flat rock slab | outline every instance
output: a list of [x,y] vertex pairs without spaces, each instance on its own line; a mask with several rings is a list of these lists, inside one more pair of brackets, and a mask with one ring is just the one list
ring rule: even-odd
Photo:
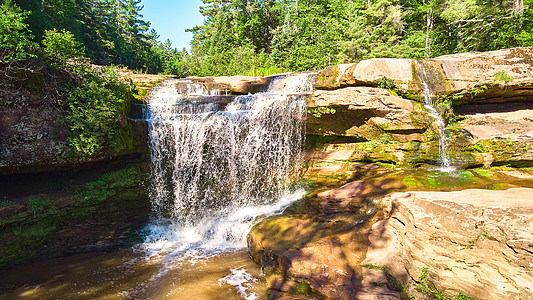
[[428,280],[449,295],[456,295],[459,291],[475,299],[533,299],[533,188],[514,188],[500,191],[474,189],[452,192],[419,192],[395,193],[383,199],[382,204],[386,211],[384,219],[374,224],[369,238],[370,244],[363,264],[371,264],[385,267],[393,276],[400,278],[408,276],[418,280],[423,268],[428,267]]

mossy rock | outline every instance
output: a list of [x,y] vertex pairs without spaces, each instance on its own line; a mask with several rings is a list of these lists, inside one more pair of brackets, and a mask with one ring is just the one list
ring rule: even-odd
[[[138,239],[136,231],[131,229],[139,224],[147,217],[149,210],[149,203],[147,193],[142,183],[148,176],[146,168],[140,165],[133,165],[106,172],[82,184],[70,182],[78,182],[85,179],[86,175],[69,178],[60,178],[58,186],[51,182],[35,188],[27,187],[27,192],[19,190],[19,193],[29,193],[28,200],[23,209],[6,216],[0,221],[0,238],[6,242],[0,245],[0,268],[38,258],[54,256],[77,249],[104,247],[108,245],[115,247]],[[93,222],[88,220],[98,220]]]

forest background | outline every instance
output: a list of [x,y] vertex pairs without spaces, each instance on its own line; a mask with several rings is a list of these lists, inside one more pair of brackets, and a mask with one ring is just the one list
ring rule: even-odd
[[190,51],[174,48],[170,40],[161,42],[156,31],[143,18],[141,0],[3,0],[0,10],[0,93],[11,96],[23,90],[28,100],[21,105],[54,107],[63,112],[71,133],[69,143],[78,154],[91,155],[110,147],[118,147],[122,121],[127,114],[134,87],[122,81],[115,71],[118,67],[125,67],[140,73],[164,73],[178,76],[265,75],[290,71],[313,70],[340,63],[357,62],[364,59],[382,57],[429,58],[452,53],[472,51],[483,51],[522,46],[533,46],[533,0],[204,0],[200,10],[205,22],[188,30],[194,33]]
[[[428,58],[457,52],[482,51],[522,46],[533,46],[533,0],[291,0],[205,0],[200,10],[205,18],[204,23],[190,29],[194,35],[190,51],[174,48],[169,40],[160,42],[157,33],[142,17],[142,6],[138,0],[17,0],[12,3],[6,0],[1,9],[0,29],[2,35],[11,32],[22,45],[7,45],[5,36],[0,45],[3,52],[11,46],[18,51],[31,53],[54,33],[71,36],[78,47],[75,54],[83,54],[99,65],[120,65],[143,72],[172,74],[177,76],[258,75],[262,75],[284,71],[297,71],[323,68],[328,65],[351,62],[377,57]],[[24,53],[18,53],[19,58],[24,58]]]

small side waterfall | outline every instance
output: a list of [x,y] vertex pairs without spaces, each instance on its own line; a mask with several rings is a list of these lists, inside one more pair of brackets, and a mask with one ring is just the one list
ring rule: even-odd
[[431,83],[437,81],[438,77],[433,73],[437,73],[432,70],[432,66],[428,65],[426,66],[424,61],[418,61],[417,69],[424,88],[423,93],[425,107],[434,121],[433,124],[438,136],[439,158],[440,170],[447,172],[455,170],[451,165],[450,159],[448,155],[448,140],[445,129],[447,127],[444,119],[439,112],[436,106],[434,93],[431,89]]
[[149,129],[151,160],[151,182],[150,195],[157,220],[151,227],[146,245],[157,250],[168,246],[174,251],[202,248],[207,250],[245,246],[245,237],[257,216],[270,214],[283,208],[301,196],[301,192],[294,194],[290,187],[299,176],[302,160],[301,152],[304,134],[304,122],[307,105],[307,98],[312,89],[313,74],[284,75],[274,79],[266,92],[233,97],[223,96],[216,90],[208,91],[204,85],[187,80],[166,80],[153,90],[146,116],[149,121]]

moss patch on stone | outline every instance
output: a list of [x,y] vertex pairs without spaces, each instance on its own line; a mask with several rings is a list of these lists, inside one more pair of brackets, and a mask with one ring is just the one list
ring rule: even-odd
[[30,195],[27,202],[22,205],[20,210],[4,217],[0,222],[0,239],[7,242],[0,244],[0,268],[37,258],[54,256],[69,251],[82,251],[88,249],[128,243],[139,238],[133,229],[134,224],[147,216],[149,204],[143,182],[147,175],[146,171],[139,165],[134,165],[105,173],[88,182],[68,187],[62,187],[63,191],[53,191]]

